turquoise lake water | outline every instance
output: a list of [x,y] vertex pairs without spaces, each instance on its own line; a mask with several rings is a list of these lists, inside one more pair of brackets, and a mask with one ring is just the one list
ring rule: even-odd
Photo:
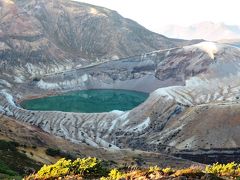
[[83,112],[87,113],[100,112],[108,112],[114,110],[119,110],[124,111],[132,109],[140,104],[145,101],[149,94],[141,92],[132,91],[124,90],[83,90],[77,91],[54,96],[50,96],[36,99],[26,100],[21,102],[21,106],[26,109],[31,110],[53,111],[76,112]]

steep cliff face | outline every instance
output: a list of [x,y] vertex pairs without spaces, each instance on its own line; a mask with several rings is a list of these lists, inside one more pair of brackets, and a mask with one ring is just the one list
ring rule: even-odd
[[0,69],[2,74],[15,76],[16,81],[23,81],[27,77],[33,77],[49,73],[61,72],[72,67],[78,67],[105,60],[110,60],[140,54],[154,50],[179,46],[193,42],[189,41],[170,39],[158,34],[151,32],[133,21],[122,17],[117,12],[104,8],[82,3],[65,0],[33,0],[29,1],[25,0],[0,0],[0,54],[1,64]]

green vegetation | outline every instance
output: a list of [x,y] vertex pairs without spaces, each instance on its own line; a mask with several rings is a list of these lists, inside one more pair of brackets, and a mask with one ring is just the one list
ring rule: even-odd
[[101,177],[100,180],[119,180],[125,177],[125,174],[121,172],[115,168],[113,169],[109,172],[108,177]]
[[175,171],[172,169],[168,167],[163,169],[162,168],[162,172],[166,175],[170,175],[174,173]]
[[104,176],[107,174],[107,169],[103,168],[102,161],[99,160],[95,158],[92,158],[88,157],[90,158],[85,158],[81,159],[79,158],[74,161],[68,160],[64,158],[61,159],[56,163],[52,165],[44,165],[37,173],[26,178],[27,179],[52,179],[60,177],[64,177],[70,175],[78,175],[85,178],[93,178]]
[[61,151],[59,149],[47,148],[46,150],[46,154],[54,157],[56,156],[60,156],[61,155]]
[[16,176],[17,174],[17,173],[9,168],[5,163],[0,160],[0,172],[1,174],[5,174],[11,176]]
[[223,164],[219,164],[217,163],[210,166],[204,167],[195,166],[187,168],[181,169],[174,169],[169,167],[165,168],[161,168],[157,166],[152,166],[148,168],[128,169],[121,170],[116,168],[111,169],[107,166],[101,161],[95,158],[88,157],[81,159],[79,158],[74,161],[71,160],[61,159],[56,163],[52,165],[45,165],[35,174],[29,176],[24,179],[27,180],[47,180],[60,178],[61,179],[93,179],[100,178],[100,180],[111,180],[134,179],[159,179],[165,177],[165,178],[172,177],[170,178],[179,177],[185,177],[191,179],[214,179],[218,180],[223,179],[238,179],[240,176],[240,164],[233,163]]
[[72,155],[70,153],[61,151],[60,149],[48,148],[46,150],[46,154],[53,157],[57,157],[57,156],[68,159],[73,159]]
[[205,170],[206,173],[210,173],[214,174],[218,176],[236,177],[240,177],[240,164],[238,164],[234,162],[226,164],[222,164],[216,163],[210,166],[207,166]]
[[38,163],[29,158],[23,153],[18,151],[17,147],[20,146],[18,143],[9,141],[0,140],[0,179],[21,179],[21,176],[24,176],[36,170],[40,169],[41,165],[41,164]]
[[150,166],[149,169],[150,174],[151,173],[156,171],[160,171],[161,169],[157,166]]

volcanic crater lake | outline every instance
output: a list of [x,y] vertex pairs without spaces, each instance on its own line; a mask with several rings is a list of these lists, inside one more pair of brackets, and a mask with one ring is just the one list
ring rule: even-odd
[[50,96],[41,98],[26,100],[23,101],[19,104],[25,109],[31,110],[52,111],[75,112],[93,113],[96,112],[108,112],[114,110],[119,110],[123,111],[130,110],[137,106],[146,100],[149,95],[148,93],[139,92],[135,91],[121,90],[112,90],[106,89],[108,90],[83,90],[72,92],[70,92],[54,96]]

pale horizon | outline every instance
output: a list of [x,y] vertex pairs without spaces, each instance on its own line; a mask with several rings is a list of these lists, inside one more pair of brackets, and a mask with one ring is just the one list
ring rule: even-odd
[[203,0],[199,1],[187,0],[140,0],[128,0],[130,1],[120,0],[75,0],[78,1],[83,2],[104,7],[115,10],[125,17],[136,21],[148,29],[155,32],[159,32],[163,27],[171,25],[185,26],[189,26],[195,24],[203,22],[207,22],[222,23],[229,25],[236,25],[240,26],[239,20],[236,14],[239,10],[238,10],[240,3],[238,0],[223,0],[219,1],[215,0]]

